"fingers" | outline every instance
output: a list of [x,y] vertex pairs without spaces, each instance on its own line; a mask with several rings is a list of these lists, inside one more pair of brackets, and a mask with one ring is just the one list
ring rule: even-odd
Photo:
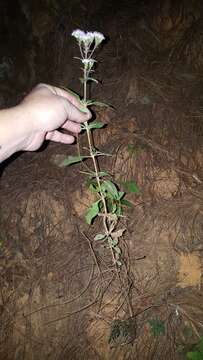
[[76,98],[78,97],[73,94],[73,93],[68,91],[68,88],[67,90],[53,86],[50,86],[51,89],[50,89],[53,93],[58,95],[59,96],[63,97],[69,101],[75,106],[77,107],[81,107],[81,104],[79,98]]
[[58,95],[63,97],[70,101],[71,102],[76,106],[79,105],[79,101],[78,100],[72,93],[65,90],[61,88],[58,88],[58,87],[43,83],[41,83],[37,85],[36,88],[41,88],[45,87],[51,91],[54,95]]
[[60,97],[60,101],[61,100],[63,104],[63,108],[65,113],[65,117],[66,119],[77,123],[81,123],[89,120],[91,116],[91,112],[90,114],[89,110],[86,114],[80,111],[78,107],[75,106],[65,99],[66,98]]
[[49,140],[56,142],[58,142],[66,144],[71,144],[73,143],[75,139],[74,136],[66,134],[64,134],[56,130],[54,131],[48,132],[46,135],[46,139]]
[[60,100],[64,110],[65,114],[67,120],[70,120],[75,122],[80,123],[87,121],[92,117],[91,112],[87,109],[86,108],[87,112],[82,111],[82,105],[79,99],[71,93],[60,88],[56,87],[46,84],[39,84],[35,89],[35,91],[42,91],[43,89],[46,91],[45,89],[49,90],[53,95],[57,96]]
[[81,131],[81,127],[80,124],[74,123],[76,122],[67,121],[63,124],[62,128],[70,131],[74,133],[79,133]]
[[[68,88],[67,90],[46,84],[40,84],[36,87],[45,87],[50,90],[53,94],[57,95],[67,100],[77,109],[82,109],[82,105],[78,97],[71,92],[68,91]],[[87,109],[86,108],[87,112],[85,114],[83,109],[83,112],[79,111],[81,118],[81,112],[82,114],[82,118],[83,120],[79,121],[80,122],[84,121],[83,122],[90,119],[91,117],[91,112]],[[85,116],[85,120],[84,119],[84,115]],[[71,118],[70,120],[72,120]]]

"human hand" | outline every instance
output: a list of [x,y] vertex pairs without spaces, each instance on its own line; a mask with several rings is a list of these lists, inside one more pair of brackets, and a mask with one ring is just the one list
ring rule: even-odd
[[80,123],[87,121],[91,116],[90,112],[87,108],[87,113],[80,111],[81,105],[77,98],[69,92],[59,88],[45,84],[39,84],[32,90],[18,106],[25,120],[30,122],[29,130],[22,144],[21,141],[21,150],[25,150],[32,151],[36,150],[41,146],[45,139],[63,143],[70,144],[74,142],[74,136],[69,134],[62,133],[59,129],[60,128],[64,129],[76,134],[80,132],[81,128]]

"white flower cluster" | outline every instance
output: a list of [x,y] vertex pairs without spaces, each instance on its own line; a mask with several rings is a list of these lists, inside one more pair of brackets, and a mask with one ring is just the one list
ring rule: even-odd
[[94,63],[97,61],[91,58],[85,58],[87,59],[82,59],[82,62],[84,66],[87,70],[91,70],[93,68],[94,64]]
[[99,32],[85,32],[81,30],[77,29],[72,32],[72,36],[76,38],[79,43],[83,43],[84,45],[89,47],[95,40],[95,46],[97,47],[105,38],[103,34]]

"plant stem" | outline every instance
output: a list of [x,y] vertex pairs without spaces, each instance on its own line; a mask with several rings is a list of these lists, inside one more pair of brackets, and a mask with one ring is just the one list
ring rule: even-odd
[[[110,226],[108,222],[108,211],[107,207],[106,200],[102,192],[101,185],[101,181],[99,175],[99,168],[97,160],[94,153],[94,149],[91,138],[91,131],[88,126],[88,121],[84,123],[86,130],[87,136],[90,154],[91,157],[93,162],[96,179],[99,190],[100,195],[103,205],[104,210],[103,223],[104,228],[106,236],[108,237],[109,236],[109,232]],[[84,97],[83,99],[84,105],[87,105],[87,80],[89,73],[87,69],[86,64],[84,64],[84,70],[83,68],[84,78],[84,87],[83,91],[84,93]],[[119,273],[117,268],[115,256],[112,247],[110,247],[111,251],[112,258],[114,265],[115,265],[118,278],[120,281]]]
[[[93,148],[91,137],[91,131],[88,126],[88,122],[83,123],[85,124],[88,142],[90,153],[93,163],[96,177],[96,179],[98,186],[101,198],[104,208],[104,221],[103,221],[106,234],[108,237],[109,231],[107,222],[107,218],[108,212],[105,198],[102,192],[101,185],[101,183],[99,175],[99,169],[98,165],[97,160],[94,153]],[[87,70],[85,64],[84,66],[84,104],[86,104],[87,100]]]
[[[104,225],[105,234],[107,238],[110,236],[111,220],[109,219],[107,205],[105,197],[103,194],[101,186],[101,180],[99,174],[99,166],[97,158],[95,155],[94,147],[92,141],[92,135],[91,130],[88,126],[88,122],[87,121],[84,123],[87,135],[88,142],[90,155],[92,159],[95,174],[98,187],[100,195],[103,205],[103,227]],[[88,68],[86,64],[84,64],[83,73],[83,100],[84,106],[88,107],[87,106],[87,83],[90,70],[88,70]],[[122,283],[119,272],[116,262],[115,255],[112,247],[110,246],[111,255],[112,257],[113,263],[115,267],[116,273],[120,285],[121,291],[124,284]],[[131,304],[129,299],[129,295],[128,290],[124,289],[125,295],[126,300],[127,298],[127,302],[131,318],[133,316],[133,312]],[[85,58],[87,58],[87,51],[85,54]],[[93,52],[94,51],[92,51],[91,56]]]

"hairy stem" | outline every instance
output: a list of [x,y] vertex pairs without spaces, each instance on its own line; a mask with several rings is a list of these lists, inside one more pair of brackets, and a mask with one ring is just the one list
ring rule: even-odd
[[[87,137],[90,155],[93,163],[95,175],[99,191],[103,206],[103,225],[105,233],[105,234],[108,238],[110,235],[111,220],[109,219],[107,205],[105,197],[102,191],[101,184],[101,180],[99,174],[99,166],[97,158],[95,155],[95,150],[93,145],[92,138],[91,130],[88,126],[87,120],[84,124],[85,126]],[[87,102],[87,83],[90,71],[87,66],[88,65],[84,64],[83,73],[83,102],[86,107],[87,107],[88,103]],[[116,275],[120,285],[121,291],[122,289],[124,284],[121,280],[119,271],[117,266],[116,261],[115,255],[112,247],[110,245],[110,249],[113,262],[116,271]],[[129,312],[131,317],[133,316],[133,312],[129,297],[129,292],[130,288],[126,290],[124,285],[125,300],[126,299],[127,299],[128,309],[129,307]],[[86,59],[87,57],[87,52],[85,55]],[[121,306],[122,308],[122,303]]]
[[[96,179],[104,209],[103,224],[105,231],[107,237],[109,234],[108,214],[106,200],[102,192],[101,185],[101,181],[99,175],[99,168],[97,160],[94,153],[94,149],[91,138],[91,131],[88,126],[88,122],[84,122],[85,126],[87,135],[88,143],[91,157],[93,162]],[[86,68],[86,66],[84,66],[84,104],[88,103],[87,102],[87,84],[88,72]],[[111,251],[113,262],[116,266],[116,262],[114,254],[112,247],[111,246]]]

